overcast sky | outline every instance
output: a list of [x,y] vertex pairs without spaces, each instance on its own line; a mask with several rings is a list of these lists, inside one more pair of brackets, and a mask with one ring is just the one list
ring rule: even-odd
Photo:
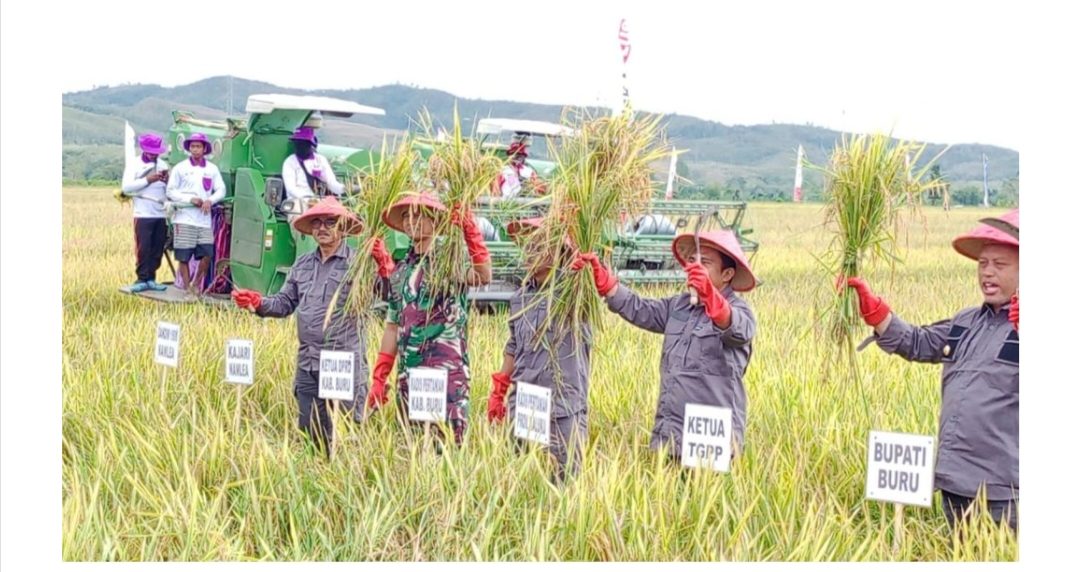
[[316,8],[312,1],[278,5],[250,2],[191,3],[189,14],[175,3],[119,2],[76,2],[65,5],[61,24],[72,48],[61,81],[63,92],[119,83],[157,83],[170,86],[226,74],[298,88],[361,88],[397,82],[444,90],[465,97],[561,104],[612,104],[619,95],[622,70],[617,34],[621,18],[625,18],[632,50],[625,70],[634,108],[692,115],[728,124],[805,123],[849,131],[893,130],[896,136],[939,142],[978,142],[1020,148],[1019,104],[1011,95],[1021,61],[1010,37],[1026,18],[1010,3],[936,2],[739,1],[711,2],[668,0],[616,4],[558,0],[546,2],[341,2],[339,7]]

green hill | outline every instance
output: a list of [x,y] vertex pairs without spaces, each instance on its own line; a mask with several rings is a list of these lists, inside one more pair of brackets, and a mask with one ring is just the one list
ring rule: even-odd
[[[81,179],[89,177],[67,161],[71,153],[85,145],[121,144],[123,119],[129,120],[136,129],[166,130],[171,123],[171,110],[183,109],[205,118],[224,118],[231,97],[233,115],[242,115],[247,96],[257,93],[278,93],[323,95],[354,101],[386,109],[386,116],[363,116],[327,123],[325,139],[336,144],[365,147],[378,144],[386,131],[407,130],[415,114],[425,106],[438,121],[451,120],[454,104],[464,118],[495,116],[557,121],[564,110],[559,106],[507,101],[458,98],[444,91],[400,85],[348,90],[302,90],[237,78],[214,77],[182,86],[132,85],[104,87],[63,95],[64,178]],[[670,141],[679,149],[690,150],[680,157],[679,173],[691,182],[689,186],[709,197],[716,193],[766,199],[786,199],[791,195],[797,146],[803,144],[808,160],[823,164],[841,133],[813,125],[727,125],[684,115],[671,115],[666,118]],[[1018,152],[992,145],[953,144],[939,162],[943,175],[953,188],[982,187],[982,153],[988,155],[990,188],[1014,187],[1019,168]],[[822,183],[820,174],[806,169],[804,187],[809,196],[817,196]],[[933,157],[943,146],[930,145],[925,157]],[[89,154],[108,153],[99,147]]]

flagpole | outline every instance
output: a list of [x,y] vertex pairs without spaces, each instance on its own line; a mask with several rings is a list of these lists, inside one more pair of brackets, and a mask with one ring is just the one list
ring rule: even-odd
[[666,200],[671,200],[673,197],[676,174],[677,154],[674,146],[671,154],[665,197]]
[[989,208],[988,185],[987,170],[988,160],[985,151],[982,155],[983,169],[983,207]]
[[797,161],[793,194],[793,202],[797,203],[802,202],[803,197],[802,194],[802,168],[803,154],[804,154],[802,145],[798,146]]

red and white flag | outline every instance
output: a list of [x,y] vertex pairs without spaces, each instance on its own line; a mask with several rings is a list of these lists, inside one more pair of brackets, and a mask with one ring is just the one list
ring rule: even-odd
[[622,62],[621,85],[621,99],[622,111],[630,110],[630,100],[627,76],[627,65],[631,52],[631,46],[626,23],[626,18],[621,18],[618,33],[618,38]]
[[803,177],[802,170],[803,156],[804,152],[801,144],[798,149],[797,160],[793,193],[793,201],[797,203],[802,202],[803,195],[802,194],[802,183]]

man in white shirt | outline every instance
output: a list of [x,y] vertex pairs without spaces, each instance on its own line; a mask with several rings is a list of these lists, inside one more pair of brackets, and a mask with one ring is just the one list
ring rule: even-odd
[[195,133],[184,141],[184,147],[189,154],[189,158],[176,165],[170,173],[166,190],[167,199],[177,207],[173,220],[174,243],[173,247],[179,266],[179,273],[185,279],[190,278],[189,263],[192,257],[199,262],[196,274],[188,284],[188,289],[195,294],[200,294],[209,264],[202,259],[213,257],[214,245],[211,212],[211,206],[225,198],[226,190],[221,174],[216,165],[206,160],[205,156],[212,148],[205,134]]
[[544,185],[533,168],[525,163],[528,154],[525,141],[517,140],[510,145],[506,152],[509,162],[498,175],[494,188],[494,194],[504,197],[516,197],[522,193],[525,185],[536,194],[544,194],[546,190]]
[[166,287],[155,282],[156,273],[160,265],[167,241],[167,224],[163,207],[168,176],[168,164],[158,157],[167,152],[167,147],[159,135],[147,132],[139,136],[138,143],[142,152],[140,160],[131,161],[126,167],[123,176],[121,189],[123,194],[133,198],[134,228],[136,247],[136,280],[129,290],[134,293],[150,290],[163,291]]
[[294,142],[295,152],[286,158],[282,166],[282,176],[286,192],[287,198],[304,200],[310,198],[323,196],[330,192],[340,196],[344,191],[344,185],[337,180],[328,161],[323,155],[316,153],[317,139],[313,128],[304,126],[297,128],[289,139]]

